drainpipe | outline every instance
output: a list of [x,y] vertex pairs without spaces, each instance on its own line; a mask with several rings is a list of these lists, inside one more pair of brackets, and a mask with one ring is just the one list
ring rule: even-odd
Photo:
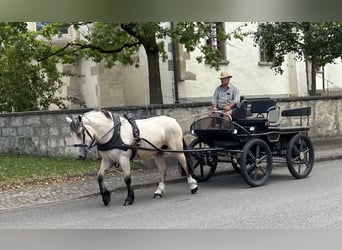
[[[178,71],[178,55],[177,44],[176,42],[172,40],[172,50],[173,64],[174,82],[174,87],[175,103],[178,104],[179,102],[178,84],[178,78],[179,80]],[[174,27],[174,23],[172,22],[171,22],[171,28],[173,31]]]

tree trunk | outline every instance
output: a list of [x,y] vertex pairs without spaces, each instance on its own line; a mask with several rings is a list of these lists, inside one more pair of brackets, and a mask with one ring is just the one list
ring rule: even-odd
[[[151,31],[150,23],[146,23],[146,25],[140,26],[136,23],[129,23],[127,24],[121,24],[121,27],[128,33],[132,36],[139,40],[139,41],[144,47],[146,52],[148,63],[148,72],[149,86],[150,104],[163,104],[163,98],[161,86],[160,70],[159,61],[159,50],[158,45],[156,39],[156,35],[155,31]],[[139,26],[143,30],[139,32],[135,29]]]
[[150,104],[163,104],[163,98],[161,86],[160,70],[159,63],[159,54],[158,50],[148,50],[145,48],[147,56],[148,64],[148,72],[149,86]]
[[316,95],[316,72],[317,66],[316,57],[314,56],[312,56],[311,63],[311,95],[314,96]]

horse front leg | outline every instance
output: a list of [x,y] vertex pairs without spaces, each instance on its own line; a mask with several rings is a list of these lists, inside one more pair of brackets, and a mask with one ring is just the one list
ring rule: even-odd
[[120,165],[122,168],[124,176],[124,180],[127,188],[127,196],[125,200],[123,205],[125,206],[128,205],[132,205],[134,201],[134,191],[131,185],[131,180],[130,165],[130,161],[127,159],[129,158],[126,158],[120,161]]
[[111,197],[110,193],[106,188],[103,179],[104,175],[106,170],[110,168],[111,165],[112,164],[104,160],[102,160],[101,163],[101,167],[98,173],[97,178],[99,186],[101,197],[102,195],[102,200],[105,206],[106,206],[110,203],[111,199]]

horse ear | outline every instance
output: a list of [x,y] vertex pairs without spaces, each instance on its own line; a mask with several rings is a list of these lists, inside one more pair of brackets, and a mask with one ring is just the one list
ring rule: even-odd
[[79,114],[78,119],[78,121],[81,122],[82,120],[82,118]]
[[69,117],[66,117],[66,121],[69,123],[73,122],[71,121],[73,120]]

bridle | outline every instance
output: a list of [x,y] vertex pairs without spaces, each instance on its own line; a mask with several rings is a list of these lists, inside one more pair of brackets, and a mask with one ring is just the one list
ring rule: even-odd
[[[87,151],[88,151],[92,148],[96,146],[96,140],[86,128],[83,124],[83,123],[81,119],[83,118],[79,117],[78,123],[78,127],[82,130],[80,131],[82,132],[78,133],[75,131],[74,132],[79,135],[81,133],[82,135],[82,143],[72,145],[75,147],[82,147]],[[86,135],[87,135],[91,138],[90,145],[86,144]],[[72,121],[75,122],[75,121],[76,120]]]
[[[77,121],[77,125],[81,130],[82,131],[78,133],[72,127],[72,131],[79,135],[81,133],[82,135],[82,143],[72,145],[75,147],[82,147],[87,151],[96,146],[97,146],[98,143],[95,138],[84,125],[82,119],[82,118],[83,116],[86,118],[90,121],[89,118],[84,115],[74,119],[73,121],[74,125]],[[121,123],[120,121],[118,124],[112,126],[112,128],[107,131],[101,138],[101,139],[108,135],[108,134],[118,126],[122,124]],[[89,145],[87,144],[86,143],[86,135],[88,135],[89,136],[91,140]]]

